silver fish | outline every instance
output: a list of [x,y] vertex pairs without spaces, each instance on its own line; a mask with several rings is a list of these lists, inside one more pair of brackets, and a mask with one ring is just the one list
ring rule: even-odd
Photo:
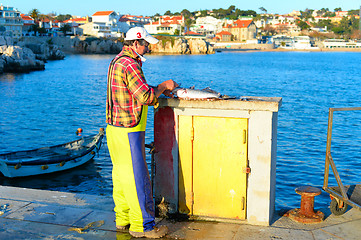
[[214,91],[210,89],[206,89],[200,90],[188,88],[177,88],[172,91],[172,92],[177,95],[178,98],[185,99],[216,99],[220,98],[221,94]]

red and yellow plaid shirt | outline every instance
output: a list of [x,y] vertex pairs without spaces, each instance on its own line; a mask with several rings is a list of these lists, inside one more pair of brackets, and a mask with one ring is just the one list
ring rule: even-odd
[[142,109],[142,105],[154,105],[158,103],[157,99],[155,95],[154,89],[149,86],[146,81],[141,67],[142,65],[139,57],[132,48],[128,46],[124,46],[122,51],[114,58],[110,64],[108,71],[108,78],[106,110],[106,123],[116,126],[129,127],[134,127],[139,123]]

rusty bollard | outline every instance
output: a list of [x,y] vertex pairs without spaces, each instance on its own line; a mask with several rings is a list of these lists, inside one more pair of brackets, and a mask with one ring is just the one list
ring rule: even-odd
[[302,186],[295,189],[296,193],[300,194],[301,196],[301,208],[297,208],[289,211],[283,216],[287,216],[293,220],[297,222],[304,223],[317,223],[322,222],[324,218],[324,214],[320,211],[315,212],[314,209],[314,197],[320,195],[322,191],[318,188],[309,186]]

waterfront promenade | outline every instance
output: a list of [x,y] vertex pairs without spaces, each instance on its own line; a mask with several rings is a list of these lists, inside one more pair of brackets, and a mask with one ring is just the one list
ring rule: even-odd
[[[80,240],[115,239],[120,240],[133,239],[128,233],[115,232],[115,227],[112,198],[100,196],[21,188],[0,186],[0,204],[1,208],[0,217],[0,239],[4,240],[21,239],[45,239],[49,240],[72,239]],[[171,232],[164,239],[306,239],[348,239],[360,239],[361,233],[361,211],[350,209],[343,215],[338,217],[331,215],[327,205],[322,210],[325,214],[325,221],[321,223],[308,225],[294,222],[288,218],[277,215],[270,227],[243,224],[196,221],[178,221],[167,219],[157,219],[158,223],[167,225]]]

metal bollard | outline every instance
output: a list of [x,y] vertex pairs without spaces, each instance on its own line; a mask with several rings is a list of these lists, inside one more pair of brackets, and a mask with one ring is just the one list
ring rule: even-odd
[[297,208],[289,211],[283,216],[287,216],[293,220],[297,222],[304,223],[317,223],[322,222],[324,218],[324,214],[320,211],[315,212],[314,209],[314,197],[320,195],[322,191],[318,188],[309,186],[302,186],[295,189],[296,193],[300,194],[301,196],[301,208]]

